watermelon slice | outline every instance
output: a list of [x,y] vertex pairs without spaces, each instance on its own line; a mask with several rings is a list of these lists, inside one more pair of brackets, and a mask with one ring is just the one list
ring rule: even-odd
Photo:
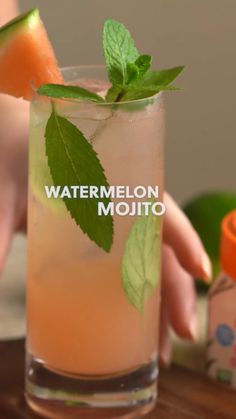
[[4,93],[29,100],[32,96],[33,92],[33,88],[37,88],[46,83],[63,83],[63,78],[59,69],[55,55],[42,21],[41,21],[38,9],[34,9],[29,12],[21,15],[8,23],[0,29],[0,93]]

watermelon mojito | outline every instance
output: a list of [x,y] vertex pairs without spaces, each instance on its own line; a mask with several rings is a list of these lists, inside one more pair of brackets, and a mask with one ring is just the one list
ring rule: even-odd
[[3,74],[7,78],[7,66],[16,60],[20,61],[20,71],[16,82],[12,71],[2,91],[31,101],[29,154],[28,237],[27,326],[26,398],[30,406],[40,414],[55,418],[94,417],[135,417],[143,415],[153,407],[157,393],[158,324],[160,304],[160,266],[162,217],[165,211],[163,201],[163,164],[164,110],[161,90],[174,90],[172,82],[182,72],[183,66],[159,71],[151,70],[151,56],[139,53],[129,32],[121,23],[110,19],[105,22],[103,32],[103,44],[106,66],[72,67],[60,71],[37,9],[11,22],[0,30],[0,48],[2,52]]
[[[34,395],[41,394],[58,402],[69,399],[85,405],[103,408],[118,407],[122,411],[133,410],[134,400],[138,406],[154,400],[156,396],[158,325],[160,291],[159,283],[145,305],[143,313],[130,303],[122,286],[122,260],[126,243],[134,221],[134,216],[114,215],[114,237],[111,251],[107,253],[78,228],[68,212],[60,196],[48,198],[43,187],[52,185],[45,149],[44,132],[52,107],[40,98],[34,98],[31,109],[29,183],[29,210],[28,233],[29,238],[27,307],[28,313],[28,324],[27,345],[29,353],[29,372],[33,367],[34,375],[28,375],[27,381],[30,400],[34,404]],[[159,94],[150,105],[145,106],[146,99],[141,100],[136,111],[133,103],[120,103],[113,114],[110,105],[76,103],[68,102],[57,104],[61,114],[78,126],[92,143],[109,178],[109,184],[113,186],[129,185],[131,192],[138,185],[146,186],[158,184],[160,199],[162,193],[164,116],[161,96]],[[78,82],[80,78],[84,79],[105,78],[105,69],[96,67],[78,68],[63,71],[66,80]],[[68,380],[73,389],[73,393],[57,394],[54,381],[57,373],[74,377]],[[48,369],[47,382],[40,384],[41,368]],[[134,198],[121,198],[123,202],[129,203]],[[87,381],[88,391],[84,394],[84,381]],[[106,412],[102,411],[100,417],[105,417]],[[159,264],[158,251],[155,256]],[[121,199],[112,199],[118,203]],[[49,409],[46,403],[45,412]]]

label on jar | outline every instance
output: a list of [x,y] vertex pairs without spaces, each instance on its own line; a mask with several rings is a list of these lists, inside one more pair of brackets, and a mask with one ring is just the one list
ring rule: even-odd
[[206,369],[209,376],[219,381],[236,388],[236,281],[221,273],[208,294],[208,308],[209,312],[208,329],[208,340]]

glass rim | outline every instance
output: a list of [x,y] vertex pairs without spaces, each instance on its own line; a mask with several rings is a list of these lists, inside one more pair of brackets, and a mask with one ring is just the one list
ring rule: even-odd
[[[123,101],[119,102],[97,102],[84,99],[68,98],[55,98],[38,94],[36,87],[32,85],[34,93],[34,97],[33,99],[37,98],[46,99],[52,101],[61,101],[69,103],[78,104],[85,103],[92,106],[107,107],[115,106],[117,107],[121,107],[125,105],[144,104],[144,103],[148,104],[149,102],[158,101],[161,97],[163,92],[161,91],[151,96],[139,99]],[[84,65],[76,65],[66,66],[60,67],[60,71],[63,72],[76,70],[77,71],[80,69],[84,70],[89,69],[87,70],[95,69],[102,70],[106,70],[106,66],[103,64],[86,64]]]

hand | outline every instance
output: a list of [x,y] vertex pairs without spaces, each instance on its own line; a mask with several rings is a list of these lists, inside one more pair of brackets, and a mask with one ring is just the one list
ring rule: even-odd
[[5,95],[0,95],[0,239],[0,273],[2,271],[5,259],[11,243],[12,237],[15,231],[24,230],[26,226],[27,183],[27,165],[28,143],[29,109],[29,104],[21,100]]
[[194,285],[192,277],[199,278],[209,281],[211,277],[211,265],[208,257],[204,249],[199,237],[187,218],[170,196],[166,192],[164,199],[166,206],[166,214],[164,219],[163,238],[164,239],[162,267],[162,297],[160,327],[160,360],[163,364],[168,365],[171,359],[171,345],[169,333],[170,325],[178,335],[189,340],[196,340],[198,335],[198,323],[196,311],[196,297]]

